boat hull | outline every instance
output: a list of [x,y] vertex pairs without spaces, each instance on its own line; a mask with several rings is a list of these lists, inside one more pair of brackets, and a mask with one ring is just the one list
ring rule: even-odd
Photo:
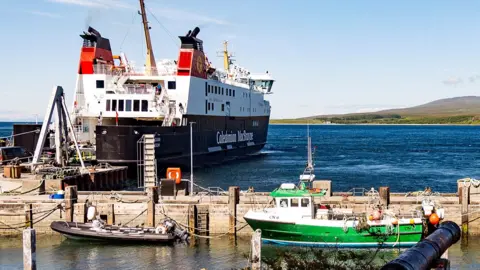
[[[138,142],[144,134],[155,134],[158,143],[155,147],[155,155],[157,162],[157,169],[161,170],[170,167],[180,167],[184,171],[190,171],[190,126],[182,126],[162,127],[161,122],[137,123],[121,121],[118,126],[96,126],[96,157],[99,162],[107,162],[111,164],[120,164],[135,168],[139,159],[139,150],[142,146]],[[187,121],[193,121],[193,145],[194,167],[201,167],[210,166],[247,157],[259,152],[266,145],[269,116],[244,117],[194,116],[190,115]],[[228,137],[226,141],[222,136],[227,134],[236,136]]]
[[176,238],[171,234],[162,234],[146,233],[142,234],[130,233],[122,233],[102,232],[91,230],[92,227],[90,223],[63,222],[55,221],[50,226],[52,230],[65,236],[66,238],[76,240],[99,241],[131,243],[160,243],[169,244],[174,242]]
[[319,247],[358,248],[374,248],[379,247],[383,248],[402,247],[411,247],[420,241],[422,237],[422,224],[402,224],[395,226],[378,225],[370,226],[370,230],[358,231],[351,225],[343,226],[341,221],[328,222],[329,221],[318,221],[322,224],[315,224],[315,220],[312,220],[311,224],[303,224],[296,222],[291,222],[269,221],[244,217],[248,224],[255,230],[260,229],[262,232],[262,238],[263,242],[284,245],[294,245]]

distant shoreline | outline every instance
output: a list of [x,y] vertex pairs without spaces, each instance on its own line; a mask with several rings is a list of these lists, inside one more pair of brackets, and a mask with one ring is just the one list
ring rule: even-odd
[[480,126],[480,124],[453,124],[455,123],[449,124],[413,124],[415,123],[409,124],[394,124],[374,123],[350,123],[346,124],[340,123],[333,123],[329,124],[323,123],[310,123],[304,122],[306,123],[269,123],[269,125],[308,125],[306,124],[313,125],[324,125],[328,126],[341,125],[353,125],[374,126]]

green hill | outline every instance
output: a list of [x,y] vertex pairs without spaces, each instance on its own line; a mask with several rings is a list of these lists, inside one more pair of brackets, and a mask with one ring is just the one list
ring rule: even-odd
[[295,119],[285,119],[271,120],[271,123],[304,123],[308,120],[312,123],[322,123],[326,122],[344,124],[480,124],[480,97],[476,96],[459,97],[443,99],[438,100],[421,105],[408,108],[394,109],[365,113],[358,113],[331,115],[321,115]]

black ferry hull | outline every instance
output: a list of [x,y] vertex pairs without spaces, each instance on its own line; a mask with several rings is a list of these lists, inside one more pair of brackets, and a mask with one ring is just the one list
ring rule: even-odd
[[[144,134],[155,134],[157,143],[155,150],[155,154],[157,161],[157,169],[161,171],[168,167],[179,167],[188,172],[190,168],[190,126],[180,126],[162,127],[160,121],[146,124],[130,123],[121,123],[117,126],[96,126],[96,155],[98,162],[106,162],[112,164],[122,164],[135,168],[138,162],[142,160],[141,152],[139,156],[138,149],[143,147],[139,141]],[[269,116],[243,117],[188,116],[188,122],[195,122],[192,133],[193,145],[194,167],[205,167],[247,157],[260,151],[267,142]]]

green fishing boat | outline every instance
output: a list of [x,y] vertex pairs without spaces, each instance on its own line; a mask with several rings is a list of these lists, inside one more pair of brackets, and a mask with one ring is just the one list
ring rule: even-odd
[[244,218],[254,231],[260,228],[263,242],[285,245],[294,245],[324,247],[367,248],[382,247],[411,247],[420,241],[424,230],[422,221],[423,211],[419,211],[401,216],[379,206],[374,203],[369,211],[355,214],[351,209],[335,208],[316,202],[315,198],[324,196],[328,190],[322,189],[315,189],[310,187],[315,178],[312,159],[311,140],[308,136],[308,160],[306,169],[300,176],[299,184],[285,183],[270,193],[274,200],[274,207],[248,211]]

